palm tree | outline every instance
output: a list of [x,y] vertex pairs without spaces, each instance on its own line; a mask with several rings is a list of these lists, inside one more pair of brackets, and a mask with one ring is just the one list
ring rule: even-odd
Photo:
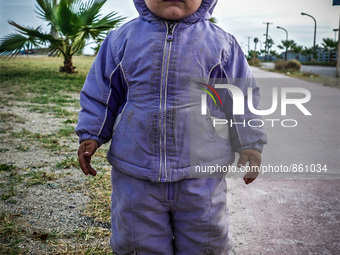
[[313,47],[308,48],[308,47],[305,46],[301,53],[303,54],[301,55],[308,56],[308,61],[312,60],[311,59],[312,54],[313,56]]
[[265,56],[266,52],[266,49],[260,49],[259,53],[258,51],[258,56],[260,57],[264,54]]
[[40,26],[36,28],[22,26],[12,21],[8,22],[17,29],[19,33],[13,33],[6,36],[0,41],[0,54],[7,56],[16,56],[22,49],[39,48],[48,45],[50,54],[54,56],[58,56],[63,55],[64,59],[64,66],[59,68],[61,72],[71,73],[75,73],[72,59],[73,55],[84,48],[86,41],[91,38],[97,40],[104,37],[104,33],[119,25],[125,18],[118,16],[116,12],[112,12],[101,18],[99,13],[106,0],[50,0],[36,0],[37,4],[37,11],[38,17],[48,22],[51,29],[49,33],[43,32]]
[[269,54],[270,54],[270,50],[274,44],[274,42],[272,38],[267,38],[267,39],[264,44],[265,44],[265,49],[267,49],[267,51],[265,51],[265,59],[268,53]]
[[337,49],[337,45],[338,45],[337,41],[333,40],[330,38],[323,38],[323,41],[322,46],[323,46],[325,50],[329,50],[329,56],[330,54],[329,62],[333,61],[332,60],[332,51]]
[[277,47],[281,49],[285,49],[287,53],[291,50],[294,45],[295,45],[297,44],[293,41],[295,40],[283,40],[281,41],[282,45],[278,45]]
[[249,59],[251,59],[260,55],[260,52],[258,51],[255,52],[254,50],[250,50],[249,53]]
[[279,55],[275,50],[274,50],[270,51],[270,53],[271,55],[276,57],[278,59],[282,58],[281,57],[280,53]]
[[265,47],[267,47],[269,53],[270,49],[270,47],[271,49],[274,44],[275,44],[272,38],[268,38],[265,42]]
[[294,44],[292,47],[292,51],[296,54],[297,60],[299,60],[299,54],[302,53],[303,49],[303,46],[298,45]]

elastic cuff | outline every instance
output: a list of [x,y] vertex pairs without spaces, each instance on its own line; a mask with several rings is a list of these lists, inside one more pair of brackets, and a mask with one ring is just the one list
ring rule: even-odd
[[92,135],[88,133],[80,133],[78,134],[79,138],[79,143],[80,143],[86,140],[93,140],[97,141],[98,145],[99,148],[104,142],[103,139],[100,138],[100,137],[93,135]]
[[261,153],[263,149],[263,144],[259,143],[255,143],[253,144],[245,145],[239,148],[241,149],[238,150],[239,154],[242,150],[247,149],[254,149],[260,152]]

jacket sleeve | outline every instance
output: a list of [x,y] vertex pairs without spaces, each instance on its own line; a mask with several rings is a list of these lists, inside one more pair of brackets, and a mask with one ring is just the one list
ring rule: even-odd
[[233,125],[231,125],[229,130],[231,143],[234,151],[239,152],[248,148],[255,149],[262,153],[263,145],[267,143],[267,137],[263,127],[253,127],[256,126],[261,126],[259,122],[253,122],[249,125],[248,120],[262,120],[261,116],[253,114],[249,109],[247,101],[248,99],[248,87],[252,88],[252,100],[254,108],[258,109],[260,98],[259,88],[251,71],[242,50],[234,37],[232,35],[231,42],[231,49],[227,57],[226,64],[223,66],[229,83],[237,87],[242,90],[244,97],[244,114],[233,114],[233,109],[226,111],[228,114],[227,118],[231,121]]
[[107,142],[111,139],[114,122],[119,108],[124,101],[125,96],[125,92],[121,85],[116,83],[112,82],[112,75],[118,67],[114,60],[112,49],[112,31],[103,42],[87,76],[86,80],[80,93],[80,102],[81,108],[79,115],[78,123],[75,130],[79,138],[80,143],[85,140],[92,139],[98,142],[99,146]]

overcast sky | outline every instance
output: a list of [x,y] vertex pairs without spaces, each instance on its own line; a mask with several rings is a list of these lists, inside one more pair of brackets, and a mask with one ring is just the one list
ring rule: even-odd
[[[276,0],[219,0],[213,15],[217,20],[217,24],[225,30],[235,36],[245,51],[247,51],[248,40],[247,37],[251,37],[250,48],[254,48],[253,38],[257,36],[260,41],[264,42],[265,38],[266,26],[263,22],[269,22],[274,23],[269,26],[269,36],[273,39],[275,44],[273,49],[280,51],[276,47],[286,36],[285,32],[276,26],[281,26],[288,30],[289,38],[301,45],[311,47],[313,44],[314,22],[311,17],[303,16],[299,13],[304,12],[314,16],[317,21],[317,38],[316,43],[321,45],[322,39],[328,37],[334,39],[335,32],[332,30],[339,27],[339,22],[340,6],[332,6],[332,0],[284,0],[280,1]],[[16,31],[6,21],[12,20],[20,24],[36,27],[45,23],[37,18],[35,4],[35,0],[0,0],[0,38],[7,34]],[[107,13],[111,11],[117,11],[121,15],[127,17],[127,21],[138,16],[132,0],[108,0],[103,9],[103,13]]]

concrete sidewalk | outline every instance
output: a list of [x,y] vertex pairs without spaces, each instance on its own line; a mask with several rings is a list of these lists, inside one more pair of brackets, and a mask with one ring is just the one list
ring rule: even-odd
[[284,76],[279,74],[266,72],[254,67],[252,70],[258,81],[262,95],[261,108],[268,109],[271,104],[271,88],[294,87],[306,88],[311,92],[312,98],[305,106],[312,114],[312,116],[305,116],[294,106],[287,106],[287,116],[281,116],[279,110],[272,116],[264,116],[264,118],[295,119],[299,122],[296,128],[286,128],[280,126],[274,128],[266,127],[268,135],[268,142],[262,154],[264,165],[272,164],[279,165],[304,164],[310,171],[313,164],[327,165],[328,172],[318,173],[303,173],[299,175],[283,174],[262,175],[250,185],[245,185],[241,178],[232,179],[228,180],[229,187],[228,202],[231,218],[231,230],[233,234],[234,242],[233,253],[237,255],[250,254],[312,254],[323,255],[330,254],[335,255],[340,254],[340,167],[338,158],[340,154],[339,137],[339,131],[340,89],[332,88]]

